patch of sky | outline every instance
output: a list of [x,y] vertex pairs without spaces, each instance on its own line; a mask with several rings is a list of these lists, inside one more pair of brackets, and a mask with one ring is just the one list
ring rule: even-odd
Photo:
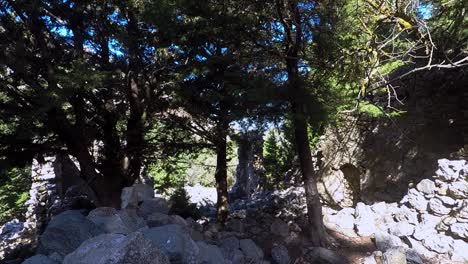
[[124,51],[123,47],[121,43],[115,39],[110,39],[108,43],[109,50],[111,54],[115,56],[120,57],[124,56]]
[[429,3],[425,4],[420,4],[418,7],[418,14],[422,19],[426,20],[431,18],[432,17],[433,5]]
[[114,10],[114,12],[108,16],[111,21],[120,25],[125,26],[129,23],[128,22],[125,18],[121,16],[120,12],[118,10]]
[[195,59],[200,62],[207,61],[207,58],[201,55],[197,55],[196,54]]

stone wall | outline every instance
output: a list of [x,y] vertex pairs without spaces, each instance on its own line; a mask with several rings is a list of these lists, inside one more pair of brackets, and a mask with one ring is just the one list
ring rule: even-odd
[[[343,115],[337,123],[329,126],[318,145],[323,155],[323,177],[319,187],[323,196],[330,204],[340,207],[350,206],[360,200],[368,203],[374,201],[398,201],[408,189],[408,186],[430,176],[434,170],[437,159],[450,156],[468,143],[468,98],[466,89],[467,75],[456,72],[433,71],[401,82],[398,86],[397,94],[405,105],[397,106],[405,112],[397,117],[372,118],[363,114]],[[387,99],[386,95],[374,95],[373,101],[379,102],[385,107]]]

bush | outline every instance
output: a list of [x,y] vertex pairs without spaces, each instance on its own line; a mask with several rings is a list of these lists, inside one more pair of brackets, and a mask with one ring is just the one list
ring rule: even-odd
[[169,212],[171,214],[175,214],[179,215],[184,218],[190,217],[194,219],[198,219],[201,217],[201,213],[198,209],[196,205],[197,204],[190,203],[189,199],[190,199],[186,191],[183,187],[178,187],[171,196],[169,200],[170,204],[171,204],[171,208]]
[[0,170],[0,225],[4,224],[4,223],[16,218],[24,221],[24,214],[27,207],[25,203],[29,197],[29,190],[31,186],[31,166],[27,166],[22,168],[7,168]]

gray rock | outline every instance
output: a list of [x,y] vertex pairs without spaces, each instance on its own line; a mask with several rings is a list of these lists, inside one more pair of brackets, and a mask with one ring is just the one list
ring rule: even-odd
[[104,234],[85,241],[80,247],[70,254],[66,256],[63,263],[66,264],[87,264],[91,263],[96,264],[125,264],[129,263],[150,264],[170,264],[167,256],[158,249],[152,245],[150,241],[144,237],[141,233],[136,232],[126,236],[119,234]]
[[423,243],[427,248],[438,253],[442,254],[447,253],[451,250],[453,242],[453,239],[447,236],[440,234],[431,234],[431,235],[424,238]]
[[225,238],[220,241],[220,244],[221,248],[226,249],[238,249],[240,248],[240,244],[239,240],[235,237],[234,236],[230,236],[230,237]]
[[189,225],[187,221],[185,219],[178,215],[170,215],[170,223],[173,224],[179,225],[183,227],[189,227]]
[[390,234],[400,237],[403,236],[408,236],[413,234],[415,229],[415,226],[407,222],[399,222],[389,226],[389,230],[388,230]]
[[155,212],[157,213],[153,213],[147,217],[147,224],[150,228],[152,227],[156,227],[169,224],[171,222],[171,218],[168,215]]
[[332,264],[347,264],[348,262],[346,259],[337,253],[331,250],[325,248],[319,247],[314,247],[306,253],[307,261],[309,261],[309,263]]
[[245,231],[245,228],[243,223],[242,220],[238,219],[230,219],[226,224],[227,229],[235,232],[242,233]]
[[126,210],[119,211],[114,208],[108,207],[101,207],[95,209],[91,211],[87,217],[87,219],[91,221],[103,229],[107,233],[124,234],[128,234],[137,230],[145,226],[145,223],[143,219],[137,216],[130,211],[124,211]]
[[166,200],[163,198],[151,198],[153,199],[144,200],[141,204],[138,209],[138,215],[146,219],[150,214],[157,213],[168,214],[169,210],[168,204]]
[[22,264],[59,264],[59,262],[57,262],[54,260],[46,256],[42,255],[35,255],[25,260]]
[[396,248],[392,248],[383,253],[382,259],[382,263],[385,264],[405,264],[407,263],[406,258],[406,254],[404,248],[398,247]]
[[458,199],[467,198],[468,196],[468,181],[463,180],[459,180],[452,183],[448,185],[448,195],[454,198]]
[[222,264],[226,263],[223,255],[221,251],[217,246],[208,244],[204,242],[198,240],[197,244],[200,250],[199,257],[200,264]]
[[374,255],[369,255],[371,256],[367,256],[362,259],[360,263],[363,264],[377,264],[376,260],[375,259]]
[[283,245],[276,245],[272,247],[271,252],[272,264],[288,264],[290,263],[290,259],[289,254],[287,248]]
[[451,209],[446,207],[443,203],[439,198],[432,198],[429,202],[429,207],[430,211],[437,215],[446,215],[450,213],[451,211]]
[[356,210],[356,220],[355,222],[357,234],[361,236],[369,236],[373,234],[376,230],[375,222],[373,213],[369,206],[366,205],[362,203],[358,203],[355,210]]
[[243,239],[239,241],[241,251],[243,252],[248,261],[254,261],[254,262],[262,260],[264,256],[262,249],[257,246],[253,240],[249,239]]
[[270,228],[270,232],[275,235],[277,235],[283,237],[287,237],[289,234],[289,225],[280,219],[275,219],[271,225]]
[[436,189],[435,183],[432,181],[428,179],[425,179],[421,181],[416,185],[416,189],[421,192],[427,195],[431,195],[435,193]]
[[436,253],[427,249],[422,243],[410,237],[405,237],[405,239],[408,243],[409,247],[414,251],[421,256],[423,256],[429,259],[434,258],[436,255]]
[[411,264],[425,264],[419,253],[416,250],[412,249],[403,249],[405,250],[406,258],[407,262]]
[[456,236],[457,237],[464,239],[468,239],[468,223],[455,223],[451,225],[450,226],[450,232]]
[[422,240],[431,235],[436,234],[436,227],[439,223],[441,220],[441,218],[428,214],[422,214],[421,217],[422,220],[420,224],[416,226],[415,231],[413,235],[414,238],[418,240]]
[[355,210],[351,208],[345,208],[341,210],[335,215],[327,215],[326,218],[329,224],[331,224],[335,226],[339,229],[353,229],[355,224],[355,220],[354,216]]
[[89,220],[78,211],[72,211],[66,211],[52,218],[44,232],[39,238],[38,253],[48,255],[55,252],[62,256],[69,254],[81,245],[81,243],[88,239],[103,233],[104,231],[99,227]]
[[397,222],[407,222],[411,224],[417,224],[419,223],[418,218],[418,214],[416,211],[412,210],[407,207],[403,205],[403,206],[396,211],[394,217]]
[[462,240],[454,240],[453,245],[453,251],[449,252],[452,261],[458,261],[464,263],[468,263],[468,243]]
[[396,247],[400,247],[404,246],[404,244],[400,238],[396,236],[389,234],[385,232],[378,232],[376,233],[375,234],[375,242],[377,249],[384,252],[385,251],[391,248]]
[[139,203],[145,200],[148,200],[153,198],[154,196],[154,192],[153,188],[149,185],[143,184],[135,184],[132,186],[123,188],[121,196],[121,207],[122,209],[131,208],[137,208]]
[[423,211],[421,212],[427,211],[428,203],[428,202],[424,196],[424,195],[419,192],[415,189],[410,189],[407,196],[407,200],[409,205],[414,208],[418,210],[419,211]]
[[199,253],[199,249],[197,245],[191,238],[184,228],[179,225],[172,224],[168,225],[157,227],[152,228],[142,231],[144,237],[148,239],[152,242],[154,246],[162,250],[165,254],[169,256],[171,263],[182,263],[186,264],[197,263]]
[[464,166],[466,165],[466,161],[464,160],[453,160],[441,159],[439,160],[438,161],[438,169],[436,172],[437,177],[443,181],[447,181],[449,182],[455,180],[459,177],[461,173],[464,173]]

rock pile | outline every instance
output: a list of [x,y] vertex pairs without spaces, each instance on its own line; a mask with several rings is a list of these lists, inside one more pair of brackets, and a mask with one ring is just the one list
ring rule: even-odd
[[208,221],[201,220],[197,221],[190,218],[184,219],[177,215],[168,215],[168,203],[162,198],[154,197],[154,192],[151,187],[139,184],[126,188],[122,193],[122,210],[105,207],[98,207],[87,214],[78,210],[68,210],[53,217],[40,237],[36,255],[23,262],[27,264],[50,263],[78,264],[91,263],[118,263],[156,263],[167,264],[172,263],[193,264],[264,263],[264,254],[261,248],[257,246],[253,240],[239,237],[234,232],[224,232],[214,223],[202,225]]
[[359,203],[355,209],[347,208],[332,214],[325,216],[325,222],[329,228],[348,234],[355,234],[359,236],[374,236],[377,248],[383,252],[384,263],[407,263],[396,261],[396,250],[406,255],[407,262],[418,263],[440,263],[444,261],[448,263],[468,263],[468,163],[464,160],[449,160],[443,159],[438,161],[438,169],[435,176],[431,179],[425,179],[418,183],[414,188],[410,188],[408,192],[399,203],[386,203],[382,202],[371,205]]

